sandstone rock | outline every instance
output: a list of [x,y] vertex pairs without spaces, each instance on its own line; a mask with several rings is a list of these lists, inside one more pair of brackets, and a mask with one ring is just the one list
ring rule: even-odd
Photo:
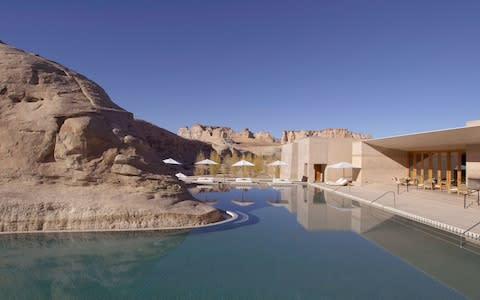
[[142,170],[138,169],[135,167],[130,165],[124,164],[114,164],[111,169],[113,173],[130,176],[139,176],[142,174]]
[[228,127],[214,126],[195,124],[191,128],[185,127],[180,128],[177,133],[180,136],[186,139],[202,141],[211,145],[214,150],[221,155],[235,153],[246,153],[263,154],[276,152],[279,145],[278,141],[268,132],[264,131],[253,134],[247,127],[238,133]]
[[321,130],[285,130],[282,132],[281,141],[282,144],[294,142],[297,139],[308,137],[338,138],[345,138],[364,139],[368,139],[372,138],[371,135],[367,134],[352,132],[345,128],[328,128]]
[[276,141],[276,140],[272,135],[270,132],[266,131],[260,131],[256,133],[255,133],[254,137],[255,139],[263,141],[269,143],[275,143]]
[[[200,142],[186,140],[144,121],[134,119],[132,114],[117,106],[100,86],[82,75],[59,64],[4,44],[0,44],[0,182],[34,182],[38,184],[79,185],[104,185],[108,187],[104,192],[121,188],[140,190],[146,194],[156,193],[159,199],[190,200],[191,196],[162,161],[166,156],[193,161],[197,150],[211,151],[211,146]],[[39,208],[28,203],[13,203],[7,207],[3,201],[0,213],[0,220],[14,220],[6,215],[28,219],[23,213],[34,214]],[[71,206],[70,195],[55,202],[52,214],[46,214],[45,218],[53,218],[54,222],[60,222],[55,216],[58,211]],[[211,211],[199,204],[187,212],[175,213],[182,219],[202,208]],[[123,214],[113,209],[107,215],[114,220]],[[79,214],[69,228],[75,228],[75,224],[84,224]],[[124,213],[128,213],[133,204],[125,201]],[[172,207],[167,206],[155,213],[165,212]],[[141,215],[146,218],[155,218],[146,212]],[[3,228],[12,228],[8,223],[3,222]],[[149,180],[153,176],[160,176],[158,180]],[[29,230],[36,227],[21,225]],[[65,209],[65,219],[69,215]],[[97,205],[102,206],[101,200]]]

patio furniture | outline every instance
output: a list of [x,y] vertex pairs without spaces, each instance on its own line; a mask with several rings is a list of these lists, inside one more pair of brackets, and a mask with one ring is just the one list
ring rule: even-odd
[[466,208],[466,200],[467,196],[476,191],[474,190],[469,189],[467,185],[465,184],[460,184],[457,188],[457,194],[463,195],[464,199],[464,208]]
[[211,177],[199,177],[194,181],[193,181],[194,183],[203,184],[213,184],[215,183],[213,178]]
[[277,178],[273,178],[272,180],[273,181],[268,184],[271,185],[290,185],[293,183],[290,180],[286,179]]
[[418,178],[414,179],[414,183],[417,187],[417,189],[422,188],[424,188],[424,184],[423,177],[419,176]]
[[236,178],[235,181],[235,183],[253,183],[252,179],[250,178]]
[[328,181],[324,182],[328,185],[337,186],[344,186],[348,184],[348,180],[344,178],[339,178],[338,180],[334,182],[330,181]]
[[428,179],[423,182],[423,188],[425,189],[429,189],[433,190],[434,188],[434,183],[433,179]]

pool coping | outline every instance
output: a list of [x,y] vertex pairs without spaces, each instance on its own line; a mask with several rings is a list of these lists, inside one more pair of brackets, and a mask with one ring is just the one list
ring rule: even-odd
[[231,217],[218,222],[200,225],[193,226],[167,227],[159,227],[137,228],[113,229],[96,229],[74,230],[48,230],[26,231],[10,231],[0,232],[0,235],[15,234],[33,234],[56,233],[92,233],[115,232],[130,232],[153,231],[176,231],[198,229],[203,228],[207,228],[220,225],[227,223],[232,222],[238,219],[238,214],[235,212],[226,209],[225,213]]
[[476,243],[480,243],[480,234],[469,231],[466,229],[455,226],[442,222],[411,213],[389,206],[383,205],[379,203],[372,203],[372,201],[350,194],[343,192],[321,185],[310,183],[311,186],[322,189],[359,202],[391,213],[416,222],[453,234],[459,236],[460,238],[464,238],[475,241]]

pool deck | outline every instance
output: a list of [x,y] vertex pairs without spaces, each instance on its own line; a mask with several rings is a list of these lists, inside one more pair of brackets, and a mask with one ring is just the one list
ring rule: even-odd
[[[369,185],[364,187],[352,186],[341,187],[315,183],[311,185],[349,197],[364,203],[370,204],[385,210],[440,229],[464,236],[469,239],[480,240],[480,225],[474,226],[480,223],[480,206],[477,205],[477,193],[467,196],[467,208],[464,208],[464,197],[455,193],[450,194],[446,191],[417,189],[416,187],[409,187],[408,193],[405,186],[401,186],[397,195],[397,185]],[[394,208],[393,193],[395,194],[396,204]],[[373,201],[385,193],[379,200]]]

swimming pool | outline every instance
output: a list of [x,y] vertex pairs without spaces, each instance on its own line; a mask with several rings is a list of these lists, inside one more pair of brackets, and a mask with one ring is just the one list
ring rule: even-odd
[[222,192],[215,188],[199,187],[192,189],[192,193],[200,200],[209,202],[222,209],[237,212],[239,216],[237,220],[217,226],[188,231],[156,232],[29,234],[0,236],[0,295],[4,298],[31,299],[120,299],[351,299],[449,299],[480,298],[480,292],[476,291],[476,281],[480,274],[480,257],[444,241],[434,234],[382,212],[320,190],[299,186],[271,189],[222,187]]

